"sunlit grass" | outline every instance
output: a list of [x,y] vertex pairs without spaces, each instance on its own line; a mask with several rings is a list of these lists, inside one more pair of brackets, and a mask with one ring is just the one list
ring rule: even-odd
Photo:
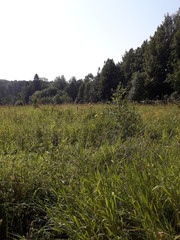
[[[180,169],[179,165],[180,153],[180,113],[177,106],[171,105],[130,105],[128,109],[123,109],[118,113],[109,106],[104,104],[94,105],[89,104],[83,105],[41,106],[35,108],[31,106],[21,107],[0,107],[0,239],[134,239],[178,239],[180,234],[180,180],[179,175]],[[134,109],[132,113],[129,109]]]

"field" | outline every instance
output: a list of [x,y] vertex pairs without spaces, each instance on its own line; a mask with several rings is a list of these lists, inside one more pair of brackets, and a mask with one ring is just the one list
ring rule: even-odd
[[77,240],[84,239],[100,240],[113,239],[131,240],[154,239],[169,239],[176,240],[180,239],[180,109],[175,105],[171,104],[154,106],[150,105],[129,105],[123,101],[118,105],[93,104],[85,105],[2,107],[0,109],[0,240],[7,239],[73,239]]

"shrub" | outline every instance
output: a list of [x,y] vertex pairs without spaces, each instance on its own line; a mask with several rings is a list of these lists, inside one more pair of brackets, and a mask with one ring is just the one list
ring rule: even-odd
[[109,113],[111,116],[113,121],[118,122],[116,123],[119,127],[122,140],[126,140],[126,138],[131,137],[137,134],[141,131],[143,126],[142,124],[142,120],[140,116],[135,110],[135,109],[130,108],[128,102],[126,95],[126,91],[120,84],[117,88],[116,92],[113,94],[112,101],[109,108]]

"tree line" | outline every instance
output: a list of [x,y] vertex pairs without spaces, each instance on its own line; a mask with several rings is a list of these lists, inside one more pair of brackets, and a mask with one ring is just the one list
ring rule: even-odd
[[140,47],[126,51],[121,61],[116,64],[113,59],[107,59],[104,63],[102,69],[99,68],[96,76],[90,73],[83,79],[77,79],[73,76],[68,82],[63,75],[55,78],[54,81],[48,82],[47,79],[39,77],[36,73],[32,81],[14,81],[0,80],[0,104],[14,104],[18,105],[39,103],[37,104],[43,104],[80,103],[87,103],[91,102],[95,103],[101,101],[105,102],[111,100],[112,95],[116,88],[120,84],[126,88],[126,93],[128,98],[133,101],[178,99],[180,95],[180,8],[176,13],[170,16],[169,14],[165,15],[164,20],[150,39],[144,41]]

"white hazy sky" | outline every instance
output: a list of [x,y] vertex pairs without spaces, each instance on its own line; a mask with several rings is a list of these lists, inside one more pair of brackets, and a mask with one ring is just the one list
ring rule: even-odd
[[82,78],[89,73],[97,74],[98,67],[102,68],[104,61],[108,58],[113,58],[116,63],[119,62],[127,49],[140,47],[142,42],[152,36],[157,28],[162,22],[166,13],[173,14],[180,8],[180,0],[0,0],[0,79],[15,80],[32,80],[36,72],[41,77],[45,77],[53,81],[57,76],[64,75],[68,81],[73,75],[78,79]]

